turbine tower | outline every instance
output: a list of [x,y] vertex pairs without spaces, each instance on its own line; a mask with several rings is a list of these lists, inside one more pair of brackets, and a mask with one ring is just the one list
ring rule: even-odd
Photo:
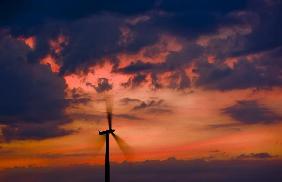
[[115,131],[116,130],[112,129],[112,104],[107,98],[106,102],[106,106],[108,125],[108,129],[103,131],[99,131],[99,135],[105,136],[106,145],[105,158],[105,182],[110,182],[110,155],[109,136],[112,135],[119,146],[123,152],[123,153],[127,155],[127,150],[128,146],[124,141],[123,139],[122,139],[114,133]]

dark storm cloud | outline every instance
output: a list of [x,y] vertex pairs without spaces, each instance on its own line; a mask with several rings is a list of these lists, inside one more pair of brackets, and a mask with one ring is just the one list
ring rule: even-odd
[[[191,85],[189,77],[187,76],[185,72],[181,67],[185,67],[191,63],[188,61],[185,62],[184,60],[189,60],[189,58],[184,56],[180,53],[176,56],[182,57],[184,59],[178,59],[180,58],[174,59],[169,57],[164,63],[159,63],[155,64],[151,63],[147,63],[140,61],[140,60],[135,63],[132,63],[127,66],[115,71],[121,72],[125,74],[128,74],[139,73],[134,76],[130,78],[127,82],[122,85],[125,87],[134,87],[138,86],[142,83],[147,81],[145,76],[149,76],[151,79],[151,84],[154,88],[158,89],[163,87],[164,86],[160,83],[159,83],[157,75],[171,70],[172,74],[168,79],[169,84],[168,87],[174,89],[182,89],[189,88]],[[187,55],[190,53],[184,53]]]
[[[2,12],[1,10],[0,18],[3,25],[14,26],[19,29],[22,27],[33,26],[44,23],[51,20],[55,21],[58,20],[73,20],[105,12],[115,13],[127,16],[138,15],[150,11],[163,11],[174,15],[157,22],[163,27],[175,30],[185,32],[185,30],[189,30],[189,32],[193,32],[206,31],[215,27],[214,24],[217,24],[218,17],[221,17],[229,12],[237,10],[241,10],[245,8],[247,4],[245,0],[239,0],[235,2],[227,2],[222,0],[218,0],[211,2],[206,0],[196,1],[188,1],[184,0],[170,1],[147,0],[139,1],[122,0],[118,2],[111,0],[107,0],[102,2],[97,0],[87,0],[82,2],[77,0],[66,1],[66,0],[61,1],[47,0],[40,1],[32,0],[27,0],[19,2],[12,0],[11,1],[5,0],[1,2]],[[192,31],[187,27],[192,27],[193,31]]]
[[3,128],[2,132],[4,136],[6,141],[10,141],[16,139],[20,140],[31,139],[39,140],[42,139],[67,135],[71,133],[72,132],[68,131],[58,128],[58,127],[60,123],[54,123],[50,122],[40,123],[31,123],[33,124],[27,123],[19,123],[8,125],[8,127]]
[[[281,182],[282,178],[282,168],[281,161],[277,160],[240,160],[212,161],[196,160],[186,161],[176,160],[173,158],[162,161],[147,161],[135,163],[131,163],[113,164],[111,168],[111,178],[117,182],[128,182],[132,181],[137,182],[142,182],[146,181],[151,182],[159,181],[164,182],[178,181],[201,182],[205,181],[210,182],[272,182]],[[104,179],[103,173],[104,169],[102,166],[70,166],[72,167],[42,168],[23,168],[7,169],[0,172],[0,180],[3,181],[15,182],[20,180],[29,181],[37,181],[48,182],[55,181],[59,178],[61,182],[68,181],[78,182],[85,181],[103,181]]]
[[[281,24],[277,22],[280,20],[282,15],[281,10],[282,5],[281,1],[271,0],[269,1],[262,1],[258,3],[253,2],[249,7],[248,11],[237,15],[244,19],[245,19],[247,26],[251,27],[251,32],[244,34],[236,33],[235,35],[225,39],[213,39],[206,47],[205,52],[215,56],[216,60],[216,64],[210,64],[199,62],[197,64],[199,75],[196,85],[209,89],[226,90],[251,88],[262,89],[267,89],[275,87],[281,87],[282,83],[281,70],[281,49],[282,41],[280,33],[281,31]],[[238,63],[234,63],[234,69],[222,64],[222,62],[229,58],[238,59]],[[252,56],[255,55],[250,62],[247,56]]]
[[126,88],[135,88],[141,85],[146,82],[147,82],[146,78],[146,74],[142,74],[138,73],[139,74],[135,74],[135,75],[130,77],[127,82],[121,83],[122,86]]
[[248,61],[244,59],[235,64],[234,68],[231,68],[225,65],[209,64],[207,63],[199,65],[198,72],[200,76],[196,83],[197,85],[208,89],[227,90],[238,89],[253,88],[260,89],[276,87],[282,85],[281,68],[281,63],[277,60],[281,59],[281,55],[274,55],[268,54],[257,59],[252,62],[248,62]]
[[108,79],[104,78],[99,78],[98,80],[98,84],[96,88],[96,91],[99,93],[111,90],[112,88],[112,84],[109,83]]
[[191,64],[193,59],[199,58],[199,57],[203,55],[204,51],[202,47],[198,45],[193,42],[192,43],[188,42],[188,43],[180,39],[178,40],[180,41],[183,48],[179,51],[171,51],[166,58],[163,63],[151,63],[145,62],[141,60],[137,60],[137,61],[115,71],[119,71],[126,74],[130,74],[138,72],[147,73],[158,73],[168,71],[176,71]]
[[[251,86],[256,86],[256,83],[260,81],[260,79],[254,76],[256,76],[252,71],[250,71],[255,69],[252,65],[248,63],[243,62],[238,65],[235,66],[237,67],[233,70],[227,66],[225,65],[216,65],[205,63],[199,66],[198,73],[199,71],[200,76],[196,83],[198,86],[202,86],[209,89],[214,89],[223,90],[234,89],[247,88]],[[241,64],[243,69],[243,70],[239,68],[240,66]],[[247,76],[251,75],[253,77],[246,77],[247,74]],[[241,80],[243,79],[242,78],[248,78],[246,79]],[[251,70],[249,70],[250,67]]]
[[108,79],[106,78],[100,78],[99,77],[98,82],[97,86],[96,86],[91,83],[86,83],[86,85],[91,87],[95,89],[97,93],[100,93],[108,91],[112,89],[112,84],[110,84]]
[[122,98],[120,101],[121,103],[125,105],[131,104],[135,104],[138,103],[136,104],[143,102],[139,99],[131,98],[125,97],[127,98]]
[[[161,88],[162,86],[157,79],[157,75],[166,72],[173,72],[172,76],[169,78],[170,80],[169,88],[178,89],[184,89],[190,87],[190,80],[186,74],[183,69],[184,68],[191,65],[195,60],[197,61],[201,60],[206,51],[202,46],[198,45],[195,41],[199,35],[206,35],[206,33],[197,31],[198,35],[190,35],[188,34],[190,33],[186,31],[187,36],[183,35],[182,35],[177,39],[181,44],[183,48],[179,51],[171,51],[165,59],[163,63],[150,63],[139,60],[124,67],[114,71],[125,73],[125,74],[140,73],[151,76],[152,80],[152,85],[156,88]],[[160,24],[158,26],[158,22],[171,16],[168,15],[159,15],[155,17],[151,17],[149,20],[142,23],[138,26],[146,26],[146,30],[149,31],[150,29],[155,30],[157,27],[157,33],[164,33],[169,29],[167,28],[161,28]],[[189,35],[194,40],[188,41],[186,39]],[[175,27],[173,24],[167,23],[167,26],[170,27],[170,26]],[[187,25],[187,27],[193,29],[193,25]],[[169,32],[175,35],[180,36],[177,33]],[[130,79],[126,86],[130,85]],[[193,18],[197,20],[196,16]],[[210,33],[214,33],[212,30]],[[138,28],[134,27],[136,28],[138,32]],[[156,33],[154,31],[151,33]]]
[[180,70],[182,71],[178,71],[174,72],[170,78],[170,83],[169,88],[178,89],[182,89],[189,88],[190,86],[190,81],[184,70]]
[[249,10],[255,12],[258,17],[257,23],[254,28],[254,30],[251,34],[244,36],[242,40],[245,44],[240,51],[236,51],[233,55],[245,55],[251,53],[256,53],[260,52],[274,49],[282,46],[282,38],[281,34],[282,28],[281,22],[282,14],[282,2],[279,0],[266,0],[259,3],[253,1]]
[[153,73],[149,76],[151,76],[151,82],[153,89],[159,89],[163,87],[164,86],[160,83],[159,82],[158,78],[156,73]]
[[[275,1],[265,1],[257,4],[249,2],[243,12],[234,12],[225,16],[239,21],[222,22],[216,30],[220,27],[224,27],[234,31],[236,27],[244,27],[248,26],[252,29],[250,33],[237,32],[233,35],[226,38],[215,38],[205,47],[198,46],[195,42],[185,45],[184,43],[184,49],[179,52],[170,53],[164,64],[153,70],[155,74],[162,70],[176,70],[180,67],[188,66],[193,60],[196,64],[199,72],[199,77],[196,81],[195,85],[209,89],[226,90],[252,88],[266,88],[279,87],[282,85],[281,68],[281,54],[281,40],[280,32],[281,26],[278,22],[281,18],[281,2]],[[228,67],[221,62],[235,55],[240,55],[239,61],[234,68]],[[217,61],[214,65],[203,62],[203,55],[208,53],[215,56]],[[257,58],[252,62],[247,61],[246,56],[251,53],[263,53],[264,55]],[[200,33],[200,35],[208,35],[212,36],[218,34],[210,29],[209,33]],[[194,7],[196,12],[200,8],[187,1],[187,3]],[[172,8],[179,12],[187,10],[177,7]],[[216,8],[212,6],[205,8],[215,10]],[[177,70],[175,74],[181,74]],[[153,81],[156,81],[156,75],[154,77]],[[180,28],[180,30],[185,30],[185,28]],[[188,87],[187,83],[184,88]],[[193,38],[198,37],[194,35]],[[173,89],[175,87],[171,85]]]
[[146,102],[142,101],[144,102],[142,102],[138,105],[133,108],[133,110],[141,110],[151,107],[159,106],[163,104],[164,100],[150,100]]
[[172,15],[169,14],[165,16],[160,17],[160,18],[155,20],[155,24],[159,27],[165,31],[163,32],[169,33],[180,36],[183,36],[190,39],[193,39],[203,34],[210,34],[214,32],[221,26],[224,22],[225,21],[227,22],[228,20],[223,20],[220,14],[215,14],[217,13],[203,11],[201,12],[191,11],[193,12],[182,12],[180,13],[178,12]]
[[132,109],[132,111],[139,112],[143,112],[153,114],[168,114],[173,112],[172,108],[167,105],[164,100],[155,98],[156,99],[151,99],[146,101],[142,101],[137,103],[135,101],[134,105],[135,105]]
[[67,100],[71,107],[75,107],[80,104],[86,105],[87,104],[90,102],[91,102],[91,97],[90,95],[83,92],[84,91],[77,88],[74,88],[70,90],[70,98],[67,99]]
[[[134,1],[124,0],[117,2],[111,0],[105,1],[60,1],[22,1],[20,6],[15,7],[13,1],[3,1],[3,10],[0,15],[0,19],[3,19],[2,24],[16,34],[35,35],[37,39],[37,45],[35,50],[29,54],[29,62],[37,62],[48,54],[52,54],[61,66],[60,75],[75,73],[87,72],[91,66],[103,63],[105,58],[113,63],[114,67],[113,71],[125,74],[134,74],[123,86],[127,88],[134,88],[142,85],[151,78],[151,84],[155,90],[164,87],[158,80],[158,75],[170,71],[172,75],[168,81],[168,87],[174,89],[186,89],[191,87],[190,79],[183,70],[194,63],[199,71],[199,77],[194,86],[210,89],[225,90],[253,88],[269,88],[282,86],[280,55],[273,57],[269,54],[259,61],[247,62],[246,56],[253,53],[259,53],[281,48],[281,12],[281,1],[277,0],[260,1],[259,3],[249,0],[241,0],[229,2],[222,0],[216,0],[212,2],[207,0],[192,1],[186,0],[156,0]],[[160,37],[167,34],[176,38],[182,44],[182,51],[170,52],[163,62],[155,64],[138,61],[119,69],[118,53],[133,54],[145,47],[153,45],[160,41]],[[64,45],[61,53],[57,54],[49,47],[49,41],[60,35],[68,37],[68,43]],[[221,33],[219,29],[228,29],[227,33],[234,30],[235,34],[226,38],[214,38],[206,46],[202,46],[197,43],[198,38],[204,36],[211,37],[219,34],[223,35],[227,32]],[[241,59],[235,66],[233,70],[222,63],[228,58],[235,57]],[[216,58],[216,64],[205,64],[207,54],[213,54]],[[236,32],[237,29],[248,29],[249,33]],[[150,52],[144,55],[150,57]]]
[[139,111],[153,114],[157,114],[161,113],[163,114],[167,113],[171,113],[173,112],[171,108],[164,102],[166,101],[157,98],[153,98],[146,101],[143,101],[139,99],[129,98],[128,99],[127,97],[120,100],[120,103],[124,105],[128,105],[132,107],[131,111],[139,112]]
[[147,11],[151,9],[155,6],[155,1],[149,0],[138,1],[122,0],[118,2],[111,0],[102,1],[96,0],[86,0],[82,2],[78,0],[63,0],[59,1],[51,0],[45,0],[41,1],[33,0],[25,0],[21,1],[11,0],[3,0],[0,5],[1,9],[0,19],[2,25],[13,26],[18,29],[36,26],[36,25],[44,23],[51,20],[64,20],[68,21],[77,19],[89,16],[103,12],[109,12],[127,15],[133,15],[141,13]]
[[27,56],[30,50],[26,45],[10,36],[5,33],[1,33],[0,36],[0,89],[1,91],[0,95],[1,99],[0,106],[0,124],[7,125],[3,130],[4,137],[7,139],[14,139],[43,138],[62,135],[68,133],[58,128],[58,125],[67,121],[67,119],[64,114],[64,110],[68,103],[64,98],[65,81],[57,75],[53,74],[49,68],[45,65],[33,64],[28,63]]
[[214,12],[227,13],[236,10],[241,10],[246,8],[247,4],[248,1],[244,0],[240,0],[227,2],[224,0],[215,0],[211,2],[208,0],[188,1],[190,0],[173,0],[175,1],[167,0],[162,0],[159,6],[159,8],[165,11],[170,12],[183,12],[204,11]]
[[[123,36],[123,27],[128,27],[129,25],[127,17],[119,15],[107,14],[99,14],[69,22],[51,22],[41,27],[35,35],[38,38],[35,50],[30,55],[33,61],[37,61],[48,54],[52,54],[62,66],[60,70],[60,74],[68,74],[76,72],[85,72],[89,70],[89,67],[102,63],[106,59],[111,61],[116,67],[119,61],[117,55],[122,52],[129,53],[135,53],[145,46],[155,43],[159,38],[159,34],[155,31],[151,33],[146,33],[146,26],[140,27],[133,30],[130,29],[130,41],[126,41],[127,38]],[[51,50],[49,46],[50,39],[54,39],[61,35],[65,36],[67,39],[67,43],[63,47],[62,52],[58,54],[54,54],[54,51]]]
[[188,42],[189,43],[182,43],[183,48],[182,49],[181,51],[177,52],[171,52],[167,57],[166,61],[163,66],[164,67],[165,67],[169,70],[175,70],[175,69],[188,66],[193,61],[191,60],[196,59],[200,57],[204,54],[204,49],[200,46],[194,43],[193,41],[192,43]]
[[34,0],[24,0],[19,2],[14,0],[3,0],[1,3],[2,10],[0,16],[3,25],[12,25],[17,23],[30,25],[43,22],[50,19],[57,19],[70,20],[84,17],[103,12],[109,12],[118,13],[126,15],[136,15],[154,9],[170,12],[191,12],[195,11],[214,12],[226,13],[228,12],[245,8],[246,4],[246,0],[239,0],[235,2],[228,2],[221,0],[217,0],[212,3],[206,0],[194,1],[179,0],[173,1],[163,0],[165,1],[149,0],[138,1],[122,0],[118,2],[111,0],[100,1],[96,0],[87,0],[82,2],[77,0],[72,0],[68,1],[64,0],[61,1],[49,0],[38,1]]
[[95,65],[101,59],[105,57],[114,59],[115,54],[121,51],[121,47],[119,45],[120,36],[121,34],[119,28],[124,20],[120,17],[105,15],[103,16],[96,16],[89,18],[82,19],[68,25],[67,28],[68,33],[65,34],[69,37],[69,41],[68,45],[63,51],[61,57],[63,65],[62,63],[61,73],[64,74],[77,71],[87,71],[90,65]]
[[[218,0],[212,2],[205,0],[195,1],[183,0],[171,1],[163,0],[157,2],[157,7],[150,12],[161,12],[153,15],[150,20],[144,23],[147,31],[156,29],[160,32],[163,32],[187,38],[193,39],[202,34],[209,34],[216,31],[218,27],[220,27],[225,24],[237,24],[240,22],[236,18],[227,16],[230,12],[240,10],[244,10],[247,5],[247,0],[241,0],[237,2],[232,2],[230,5],[229,2]],[[141,23],[140,26],[144,26]]]
[[[94,65],[102,58],[107,57],[116,62],[116,54],[123,51],[130,53],[138,51],[140,48],[157,42],[160,35],[166,33],[173,34],[194,39],[199,35],[214,32],[222,24],[238,24],[229,18],[228,13],[237,10],[242,9],[246,6],[246,2],[241,0],[235,3],[227,3],[223,1],[217,1],[211,4],[209,1],[194,2],[181,0],[176,2],[171,1],[142,1],[134,2],[126,0],[117,2],[111,1],[99,2],[101,1],[84,1],[83,3],[79,1],[41,1],[39,2],[32,0],[23,2],[23,6],[14,11],[8,12],[9,8],[14,8],[11,3],[7,2],[3,4],[7,13],[5,25],[11,28],[12,32],[17,31],[21,34],[26,34],[24,30],[20,31],[20,26],[27,26],[29,33],[37,35],[38,39],[38,44],[36,49],[31,57],[36,60],[50,52],[48,45],[49,39],[55,37],[60,33],[64,34],[69,37],[69,43],[62,52],[61,59],[62,68],[60,73],[65,74],[81,70],[87,70],[89,66]],[[121,29],[123,26],[129,30],[130,37],[126,44],[122,44]],[[138,18],[139,14],[148,16],[148,20],[130,23],[129,19]],[[182,63],[191,57],[174,55],[174,57],[183,58]],[[184,51],[180,54],[189,54],[196,51],[191,50]],[[228,21],[221,20],[221,17],[226,17]],[[167,62],[176,62],[173,57],[173,61]],[[15,29],[14,24],[18,25]]]
[[223,109],[222,111],[223,113],[228,115],[232,118],[244,124],[258,124],[256,123],[270,124],[282,120],[282,116],[280,116],[265,106],[258,103],[257,101],[253,100],[241,100],[236,103],[236,104],[229,107]]
[[118,70],[117,71],[127,74],[130,74],[138,72],[144,72],[148,71],[151,72],[156,66],[156,64],[149,63],[145,63],[139,60],[137,62],[133,63],[130,64],[123,68],[121,68]]

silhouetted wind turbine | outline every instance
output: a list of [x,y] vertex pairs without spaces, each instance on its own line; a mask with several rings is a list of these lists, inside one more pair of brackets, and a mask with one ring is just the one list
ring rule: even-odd
[[105,182],[110,182],[110,169],[109,148],[109,137],[111,134],[116,141],[121,149],[124,153],[125,154],[127,154],[127,150],[128,146],[127,145],[124,141],[123,139],[122,139],[114,133],[115,131],[116,130],[112,129],[112,103],[111,103],[108,98],[106,101],[106,107],[108,124],[109,128],[108,129],[103,131],[99,131],[99,135],[101,135],[105,136],[106,142],[105,162]]

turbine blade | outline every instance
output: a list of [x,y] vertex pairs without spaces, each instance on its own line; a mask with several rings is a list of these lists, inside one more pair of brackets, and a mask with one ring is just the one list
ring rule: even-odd
[[112,113],[111,112],[107,112],[107,117],[108,121],[109,129],[112,129]]
[[113,136],[115,140],[119,146],[121,150],[127,158],[131,157],[133,153],[133,151],[131,147],[120,137],[114,133],[111,133]]
[[106,137],[103,135],[99,135],[96,139],[96,136],[93,143],[95,144],[91,146],[93,146],[93,149],[97,155],[98,151],[99,152],[104,145],[106,141]]
[[106,98],[106,107],[107,117],[108,121],[109,129],[112,129],[112,102],[110,98]]

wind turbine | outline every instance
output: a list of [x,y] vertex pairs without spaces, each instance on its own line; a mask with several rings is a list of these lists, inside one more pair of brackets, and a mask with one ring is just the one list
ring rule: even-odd
[[124,153],[125,154],[127,154],[127,149],[125,148],[128,148],[127,144],[125,143],[123,139],[122,139],[114,133],[115,131],[116,130],[112,129],[112,103],[108,100],[106,100],[106,109],[108,124],[108,129],[103,131],[99,131],[99,135],[105,136],[106,145],[105,158],[105,182],[110,182],[110,158],[109,154],[110,150],[109,142],[110,138],[109,138],[111,134],[121,149]]

